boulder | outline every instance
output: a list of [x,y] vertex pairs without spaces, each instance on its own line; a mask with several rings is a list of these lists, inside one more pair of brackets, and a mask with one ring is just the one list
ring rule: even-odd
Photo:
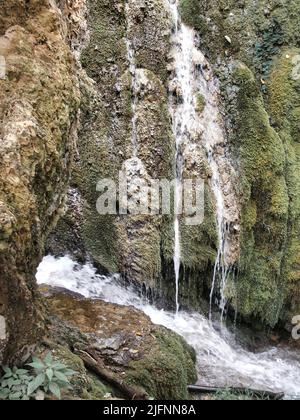
[[[161,326],[154,325],[146,315],[135,308],[116,305],[99,300],[86,299],[81,296],[62,289],[55,289],[43,285],[43,293],[46,299],[50,320],[48,340],[70,349],[83,358],[86,364],[108,381],[120,390],[118,384],[122,383],[126,390],[137,390],[133,393],[157,399],[187,399],[187,386],[197,380],[195,365],[195,352],[185,341],[182,337]],[[92,366],[96,362],[96,369]]]

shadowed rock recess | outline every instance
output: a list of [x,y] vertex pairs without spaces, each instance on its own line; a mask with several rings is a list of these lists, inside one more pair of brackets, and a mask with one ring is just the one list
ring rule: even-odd
[[[189,179],[203,178],[205,186],[204,223],[190,227],[179,217],[181,251],[178,295],[181,308],[201,310],[208,316],[210,302],[228,307],[228,313],[253,326],[290,328],[292,317],[300,313],[300,3],[296,0],[204,0],[182,0],[177,2],[182,21],[174,22],[170,8],[171,0],[0,0],[0,363],[25,360],[42,337],[49,339],[51,350],[72,359],[84,375],[77,396],[88,399],[96,397],[93,392],[100,387],[103,395],[111,391],[88,375],[76,351],[87,351],[131,387],[143,388],[151,398],[182,399],[187,397],[186,385],[195,381],[194,353],[180,337],[161,327],[154,326],[147,317],[135,309],[89,300],[60,291],[48,291],[47,298],[39,296],[35,280],[36,269],[46,252],[55,256],[70,255],[80,262],[90,261],[104,274],[120,273],[122,279],[134,284],[168,308],[176,307],[174,263],[174,215],[99,215],[95,206],[100,194],[96,187],[99,180],[109,178],[118,182],[120,170],[125,169],[127,180],[140,176],[146,179],[174,180],[178,166],[175,156],[181,155],[182,177]],[[178,22],[192,34],[191,74],[196,76],[192,88],[195,118],[200,128],[182,133],[183,140],[177,153],[173,118],[185,100],[176,65]],[[60,319],[70,339],[61,337],[58,326]],[[224,209],[220,218],[219,189]],[[49,327],[45,334],[45,318]]]

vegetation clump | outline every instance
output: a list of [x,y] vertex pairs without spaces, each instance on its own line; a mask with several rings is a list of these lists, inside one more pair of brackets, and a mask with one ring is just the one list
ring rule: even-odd
[[53,359],[51,352],[49,352],[43,360],[34,356],[31,363],[27,364],[28,368],[19,369],[16,367],[11,368],[4,366],[3,368],[4,374],[0,381],[0,399],[5,400],[28,400],[33,399],[40,400],[44,400],[46,396],[52,395],[59,399],[61,398],[61,392],[62,390],[71,388],[70,379],[77,373],[70,369],[65,365],[60,362]]

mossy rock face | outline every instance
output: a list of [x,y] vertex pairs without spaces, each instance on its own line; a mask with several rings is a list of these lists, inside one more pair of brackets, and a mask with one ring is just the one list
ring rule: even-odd
[[59,343],[55,351],[59,358],[79,373],[75,382],[77,389],[77,395],[82,396],[83,389],[87,389],[88,398],[95,398],[105,391],[114,395],[119,395],[113,390],[105,388],[105,384],[99,384],[94,380],[92,384],[87,379],[82,364],[81,359],[71,353],[69,349],[74,348],[86,351],[90,349],[96,349],[95,356],[101,360],[101,365],[127,384],[138,389],[143,389],[152,398],[165,400],[183,400],[188,398],[187,386],[196,382],[197,376],[195,365],[196,361],[195,351],[187,344],[183,338],[165,328],[153,324],[145,314],[131,307],[125,307],[100,301],[93,301],[65,291],[48,288],[44,292],[49,313],[49,334],[51,341]]
[[194,28],[202,34],[206,29],[206,21],[203,15],[203,5],[200,1],[196,0],[181,0],[180,5],[180,12],[184,23],[189,26]]
[[70,176],[77,126],[77,111],[79,107],[79,92],[75,60],[67,41],[67,32],[63,16],[53,4],[46,1],[19,2],[9,1],[1,2],[0,31],[1,36],[0,47],[1,62],[6,65],[1,70],[0,87],[0,168],[1,172],[0,187],[0,265],[1,269],[0,298],[1,333],[0,342],[0,363],[19,361],[35,344],[43,331],[43,312],[39,302],[35,281],[35,272],[44,252],[45,239],[56,224],[63,211],[64,200]]
[[132,41],[132,45],[136,53],[136,63],[139,68],[143,68],[151,71],[159,77],[162,82],[166,85],[168,81],[168,74],[164,58],[168,55],[170,48],[170,16],[167,4],[164,0],[145,0],[141,3],[134,0],[129,0],[127,18],[129,24],[127,34]]
[[300,79],[296,69],[299,62],[300,49],[285,49],[274,63],[270,76],[268,88],[269,96],[268,94],[269,111],[280,137],[284,143],[286,158],[285,174],[289,200],[287,230],[287,236],[284,251],[284,255],[282,267],[282,274],[285,293],[284,318],[291,319],[300,309],[300,298],[299,294],[300,280],[300,196],[300,181],[299,177],[300,169],[300,149],[299,144],[300,138],[298,117],[300,108]]
[[[200,49],[205,53],[220,83],[221,97],[220,107],[225,119],[230,153],[239,181],[236,188],[242,205],[241,218],[241,256],[237,269],[239,275],[229,293],[234,307],[246,318],[252,317],[272,326],[281,320],[286,321],[299,306],[299,202],[298,198],[300,114],[298,81],[291,78],[291,63],[298,53],[300,38],[299,18],[300,4],[296,0],[266,1],[181,0],[180,7],[183,21],[196,30]],[[166,5],[162,0],[128,1],[128,8],[125,1],[89,0],[88,26],[90,30],[90,41],[82,55],[83,72],[81,81],[82,101],[82,123],[78,143],[78,156],[73,172],[72,187],[77,188],[81,196],[82,224],[77,222],[80,242],[93,259],[108,272],[122,272],[124,276],[157,290],[170,301],[174,303],[174,217],[128,217],[100,216],[96,210],[97,193],[96,184],[102,177],[116,179],[124,161],[133,156],[132,131],[132,77],[127,56],[126,37],[130,38],[139,75],[138,103],[135,107],[139,150],[139,157],[146,167],[149,177],[173,179],[175,171],[174,160],[175,153],[168,107],[167,82],[171,66],[169,62],[171,24]],[[201,296],[208,296],[218,244],[215,209],[209,183],[210,176],[203,162],[207,159],[197,155],[197,170],[203,174],[206,182],[204,223],[196,228],[181,223],[182,253],[180,290],[182,305],[197,308],[201,305]],[[73,226],[68,216],[60,225],[62,239],[67,237],[66,230]],[[202,112],[206,102],[198,96],[198,113]]]
[[240,166],[238,170],[241,175],[242,199],[242,250],[240,264],[240,271],[236,285],[239,311],[246,316],[255,315],[271,325],[276,324],[283,302],[282,290],[281,267],[283,252],[282,248],[285,242],[287,233],[288,207],[288,192],[285,176],[285,151],[282,141],[274,129],[270,126],[269,117],[264,107],[263,99],[257,87],[255,79],[251,71],[243,65],[239,64],[233,72],[232,79],[237,88],[236,102],[234,106],[234,133],[231,137],[231,144]]
[[[240,264],[240,274],[237,283],[238,309],[245,316],[255,316],[272,326],[281,321],[290,322],[294,311],[299,310],[299,229],[299,171],[298,124],[296,116],[299,109],[299,81],[293,79],[294,61],[300,51],[284,49],[270,68],[268,81],[266,85],[267,96],[265,105],[254,77],[250,70],[243,65],[238,65],[232,76],[234,84],[238,86],[235,103],[231,102],[230,107],[233,117],[235,133],[231,135],[231,143],[240,163],[241,183],[243,195],[242,228],[242,254]],[[287,313],[286,308],[292,308],[291,312]]]
[[241,60],[260,76],[264,77],[268,75],[274,55],[280,53],[282,46],[299,46],[299,21],[297,17],[300,11],[300,6],[297,0],[285,0],[281,1],[273,0],[264,0],[257,2],[250,0],[231,1],[215,0],[210,0],[203,2],[196,0],[181,0],[181,11],[184,22],[198,31],[201,37],[201,46],[207,53],[213,62],[219,56],[225,60],[230,57]]
[[130,363],[126,378],[126,383],[141,386],[147,391],[149,395],[159,400],[184,400],[188,398],[187,386],[196,382],[197,378],[194,366],[196,361],[195,353],[192,348],[187,345],[184,340],[175,334],[162,329],[154,334],[157,340],[156,346],[150,352],[145,360],[135,361]]
[[299,35],[299,21],[296,17],[300,7],[299,1],[231,1],[212,0],[205,2],[190,0],[181,0],[181,11],[184,23],[195,28],[200,35],[199,45],[210,61],[220,82],[229,143],[235,167],[240,179],[238,188],[242,204],[241,237],[241,258],[239,264],[239,274],[232,289],[232,304],[247,320],[252,317],[272,326],[279,322],[290,322],[292,315],[299,312],[299,220],[299,161],[298,157],[299,129],[299,78],[293,79],[293,75],[297,69],[300,40]]
[[[66,216],[51,239],[48,249],[59,250],[60,238],[71,244],[75,233],[80,247],[80,256],[85,254],[82,249],[100,266],[110,273],[120,272],[129,279],[139,283],[145,283],[152,288],[156,287],[161,271],[162,237],[169,237],[173,227],[165,217],[104,215],[98,214],[96,206],[100,193],[96,191],[97,183],[103,179],[112,179],[119,185],[119,173],[123,168],[124,163],[133,157],[132,125],[133,111],[133,83],[126,42],[129,38],[133,50],[139,83],[135,110],[138,151],[138,155],[150,179],[173,179],[173,164],[174,148],[168,107],[167,78],[167,55],[169,51],[170,25],[168,12],[165,3],[160,0],[147,0],[144,4],[136,2],[89,0],[88,5],[88,25],[90,32],[89,43],[83,51],[81,59],[83,67],[81,82],[82,101],[81,112],[81,128],[77,145],[78,155],[73,170],[72,188],[77,190],[80,197],[80,214],[74,218],[73,214],[72,203],[69,203]],[[78,252],[70,249],[71,253],[77,257]]]

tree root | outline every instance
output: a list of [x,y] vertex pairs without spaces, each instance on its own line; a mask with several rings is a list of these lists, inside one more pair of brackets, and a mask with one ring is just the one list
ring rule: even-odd
[[147,393],[138,389],[125,384],[123,380],[119,378],[112,372],[105,367],[102,361],[97,358],[97,360],[89,353],[88,349],[85,351],[76,349],[74,352],[76,354],[82,359],[86,368],[94,372],[100,378],[108,383],[118,390],[127,398],[131,400],[149,400],[149,397]]

